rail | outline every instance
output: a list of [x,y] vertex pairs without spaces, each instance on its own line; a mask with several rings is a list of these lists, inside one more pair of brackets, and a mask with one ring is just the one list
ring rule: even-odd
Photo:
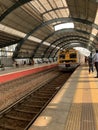
[[55,75],[57,76],[46,83],[46,84],[41,86],[41,84],[39,88],[37,88],[31,92],[25,97],[24,97],[12,106],[7,109],[6,110],[1,112],[0,119],[0,130],[8,129],[13,130],[27,130],[30,126],[35,120],[38,116],[51,100],[59,90],[65,82],[69,77],[72,74],[67,73],[67,74],[64,73],[59,75]]

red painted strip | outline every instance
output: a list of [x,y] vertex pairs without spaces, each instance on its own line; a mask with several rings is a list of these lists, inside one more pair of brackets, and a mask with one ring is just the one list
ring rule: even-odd
[[56,66],[56,64],[52,65],[50,65],[41,67],[35,68],[29,70],[25,70],[20,72],[16,72],[11,74],[7,74],[2,76],[0,76],[0,83],[3,83],[17,78],[25,76],[30,74],[35,73],[48,69]]

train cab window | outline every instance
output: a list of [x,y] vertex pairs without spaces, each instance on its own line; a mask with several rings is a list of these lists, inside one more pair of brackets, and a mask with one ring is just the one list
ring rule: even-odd
[[71,55],[70,53],[70,58],[76,58],[76,53],[72,53]]
[[64,59],[65,59],[65,54],[61,54],[59,57],[59,58]]

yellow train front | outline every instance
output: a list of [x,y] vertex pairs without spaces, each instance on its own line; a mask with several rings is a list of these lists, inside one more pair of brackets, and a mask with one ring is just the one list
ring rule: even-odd
[[78,62],[79,56],[79,54],[77,50],[73,49],[71,49],[67,50],[59,51],[58,56],[58,67],[60,71],[72,71],[78,67],[79,65],[79,60]]

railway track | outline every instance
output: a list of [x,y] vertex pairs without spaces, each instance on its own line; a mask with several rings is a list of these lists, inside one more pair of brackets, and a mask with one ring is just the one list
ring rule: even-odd
[[5,108],[12,104],[21,98],[25,95],[26,95],[32,91],[34,89],[38,87],[43,84],[44,84],[48,81],[54,77],[59,74],[59,73],[56,68],[52,69],[54,68],[46,70],[45,70],[41,72],[35,74],[31,74],[27,76],[22,77],[11,81],[9,81],[5,83],[0,84],[0,112]]
[[30,93],[30,95],[29,95],[18,102],[14,104],[14,105],[3,111],[0,115],[0,130],[27,130],[30,126],[35,120],[38,116],[51,100],[59,90],[69,77],[72,74],[68,73],[64,73],[57,76],[49,82],[48,82],[44,85]]

